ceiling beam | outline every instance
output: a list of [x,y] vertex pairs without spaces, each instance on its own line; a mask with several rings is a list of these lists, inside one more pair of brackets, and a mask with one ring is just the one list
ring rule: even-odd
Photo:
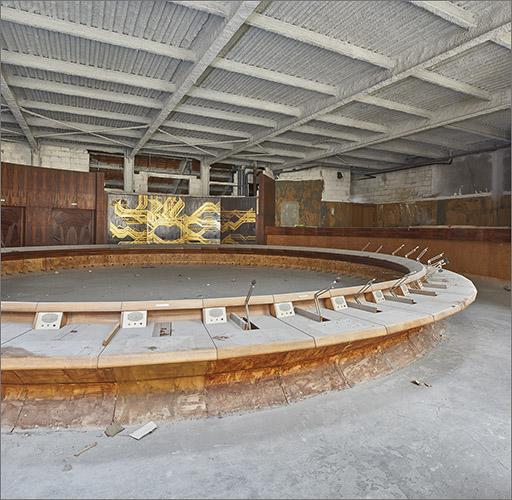
[[[391,130],[389,134],[373,139],[367,139],[354,144],[336,146],[322,153],[316,153],[308,156],[304,159],[287,162],[285,166],[286,168],[338,154],[348,153],[350,151],[368,147],[378,149],[392,150],[396,146],[392,143],[387,141],[394,141],[405,138],[414,134],[444,126],[509,108],[511,102],[510,89],[496,94],[491,98],[490,102],[464,103],[460,103],[443,108],[427,123],[419,124],[415,121],[411,121],[398,124]],[[419,151],[420,145],[414,144],[415,149]],[[423,156],[430,157],[427,154],[419,154],[419,156]]]
[[140,50],[161,56],[188,61],[196,61],[196,54],[191,50],[145,39],[77,23],[46,16],[9,7],[2,6],[2,21],[6,21],[18,24],[65,34],[72,36],[135,50]]
[[[347,83],[338,97],[326,98],[320,101],[316,100],[310,104],[305,105],[299,117],[281,120],[273,130],[258,133],[247,143],[247,147],[268,140],[272,137],[294,129],[298,126],[320,117],[356,100],[364,97],[412,76],[414,72],[432,67],[465,52],[469,49],[487,42],[498,34],[510,28],[510,13],[504,17],[502,11],[494,12],[488,21],[480,24],[477,28],[437,44],[434,49],[423,46],[419,48],[415,48],[413,52],[405,53],[398,62],[394,73],[376,77],[375,75],[366,79],[355,78],[352,83]],[[232,155],[244,150],[243,146],[234,148]],[[222,161],[227,157],[225,153],[214,160]],[[503,18],[508,20],[503,23]]]
[[161,101],[153,99],[134,95],[96,89],[76,85],[53,82],[31,78],[12,76],[6,77],[10,86],[19,88],[37,90],[64,95],[82,97],[91,99],[143,107],[153,109],[160,109],[162,105]]
[[436,136],[434,137],[429,137],[428,135],[424,134],[408,136],[407,140],[412,142],[421,146],[432,145],[435,149],[437,153],[438,148],[442,148],[450,152],[450,153],[458,151],[468,151],[472,149],[467,147],[467,144],[461,143],[459,139],[451,137],[451,134],[445,130],[443,136],[443,137]]
[[296,107],[243,96],[205,88],[193,87],[188,93],[189,97],[199,98],[232,105],[256,109],[285,115],[298,117],[301,113],[300,108]]
[[335,157],[331,157],[326,159],[322,159],[306,165],[312,167],[325,166],[337,168],[347,168],[354,167],[369,168],[373,169],[378,168],[389,168],[392,166],[398,166],[398,163],[384,163],[373,160],[366,160],[346,155],[338,155]]
[[434,159],[447,156],[447,152],[443,150],[443,146],[432,146],[418,142],[398,138],[389,142],[379,143],[370,147],[378,151],[384,151],[402,154],[414,157],[418,156],[421,157]]
[[92,66],[32,55],[13,52],[2,50],[2,63],[18,66],[48,71],[97,80],[125,85],[151,89],[172,93],[177,88],[174,84],[166,81],[119,71],[114,71],[98,67]]
[[466,29],[476,27],[476,20],[474,15],[470,12],[463,9],[450,1],[443,1],[439,0],[431,1],[419,1],[411,0],[411,3],[453,24],[455,24]]
[[82,116],[89,116],[97,118],[131,122],[136,123],[150,123],[151,119],[143,116],[118,113],[95,109],[63,105],[56,104],[23,99],[19,99],[18,102],[21,108],[36,109]]
[[204,117],[236,122],[251,124],[269,128],[275,127],[277,123],[275,120],[239,113],[228,112],[211,108],[186,104],[182,104],[174,111],[181,113]]
[[350,118],[338,115],[329,114],[318,118],[315,120],[317,121],[334,124],[350,128],[353,128],[370,131],[381,133],[387,132],[387,127],[384,125]]
[[[97,118],[147,124],[151,123],[151,118],[142,116],[117,113],[94,109],[84,108],[41,102],[26,100],[18,100],[20,107],[30,109],[38,109],[55,112],[60,112],[73,115],[85,116],[89,116]],[[164,126],[186,130],[243,138],[249,138],[249,133],[216,127],[212,127],[190,123],[173,120],[168,120],[162,125]]]
[[[94,125],[68,120],[58,120],[51,118],[35,117],[31,116],[27,118],[27,123],[34,128],[47,128],[60,130],[66,132],[73,132],[85,134],[90,133],[94,133],[118,137],[140,139],[141,135],[140,130],[128,129],[125,127],[115,127],[100,125]],[[171,143],[174,136],[177,142],[182,139],[186,141],[192,142],[196,145],[200,145],[211,142],[211,140],[178,134],[172,134],[173,137],[167,134],[161,133],[156,133],[152,139],[167,143]],[[214,147],[220,149],[229,149],[232,147],[227,144],[219,144]],[[2,120],[8,123],[12,118],[7,117]],[[184,141],[183,145],[187,145]]]
[[316,144],[306,141],[299,140],[295,139],[291,139],[286,137],[281,136],[277,136],[269,140],[268,142],[275,143],[293,145],[305,147],[315,149],[327,149],[331,146],[324,144]]
[[378,162],[390,163],[394,164],[405,163],[408,157],[408,155],[404,153],[386,152],[382,150],[361,149],[359,150],[355,150],[348,153],[352,157],[364,159],[374,160]]
[[184,1],[172,0],[171,4],[173,3],[192,9],[210,14],[226,17],[228,15],[228,11],[226,7],[222,2],[216,1]]
[[[58,94],[82,97],[110,102],[115,102],[159,110],[163,104],[158,100],[107,91],[91,89],[84,87],[54,82],[48,82],[32,78],[18,77],[10,77],[9,82],[12,87],[18,87],[28,89],[40,90]],[[255,125],[270,128],[277,126],[274,120],[238,113],[227,112],[206,107],[184,104],[177,107],[176,112],[180,113],[222,120]],[[23,107],[39,109],[52,109],[67,112],[64,108],[73,108],[68,106],[56,105],[49,103],[27,100],[21,100]],[[123,120],[145,123],[149,123],[150,119],[142,115],[123,115]],[[75,108],[85,115],[96,116],[96,110],[85,108]],[[118,113],[112,113],[112,119],[118,119],[113,117]],[[98,111],[103,114],[110,112]]]
[[338,39],[333,38],[271,17],[259,14],[253,14],[245,23],[251,26],[311,45],[340,54],[353,59],[363,61],[370,64],[384,68],[389,69],[394,67],[395,61],[391,58],[386,56]]
[[319,93],[331,95],[337,95],[338,91],[336,86],[330,85],[283,73],[243,63],[238,62],[223,58],[219,58],[210,65],[210,67],[239,74],[294,87],[303,89]]
[[[260,161],[271,164],[284,164],[285,160],[280,159],[276,158],[272,155],[252,155],[249,153],[245,154],[239,154],[233,159],[244,159],[250,161]],[[229,163],[232,161],[231,159],[225,163]]]
[[[154,109],[160,109],[162,104],[159,100],[125,94],[87,88],[73,85],[49,82],[31,78],[19,77],[9,77],[9,82],[12,87],[39,90],[58,94],[82,97],[110,102],[115,102]],[[270,128],[277,126],[274,120],[238,113],[234,113],[198,106],[184,104],[179,106],[175,111],[180,113],[222,120],[255,125]],[[60,110],[66,112],[65,108],[73,108],[68,106],[56,105],[49,103],[27,100],[21,100],[20,105],[27,108]],[[78,114],[97,116],[96,112],[112,114],[112,120],[118,114],[85,108],[76,108]],[[122,115],[124,120],[145,123],[150,123],[150,119],[142,115]]]
[[181,80],[175,93],[166,100],[162,109],[148,129],[132,151],[130,156],[134,156],[145,144],[167,118],[171,112],[175,110],[183,98],[192,88],[203,74],[208,67],[228,43],[258,5],[260,1],[242,1],[244,2],[231,3],[232,9],[231,15],[225,19],[222,27],[210,37],[202,41],[202,50],[197,52],[201,55]]
[[298,126],[294,131],[297,132],[307,134],[328,137],[348,141],[358,141],[362,138],[356,135],[345,132],[339,132],[312,126],[308,125]]
[[510,50],[511,48],[511,35],[512,35],[510,31],[506,31],[496,35],[492,40],[495,43],[501,46]]
[[431,118],[431,112],[417,107],[405,104],[400,103],[386,99],[371,95],[362,95],[354,98],[354,101],[375,106],[386,109],[423,118]]
[[[3,72],[0,72],[0,80],[1,94],[15,119],[28,141],[33,150],[39,150],[38,144],[21,110],[16,98],[9,87],[4,77]],[[4,117],[1,121],[5,121]]]
[[469,123],[463,122],[451,125],[447,125],[446,128],[457,130],[464,132],[466,132],[495,140],[510,141],[510,128],[508,131],[499,129],[491,126],[473,123],[469,124]]
[[[5,6],[2,10],[2,20],[41,29],[108,44],[136,50],[140,50],[157,55],[193,62],[196,60],[196,54],[191,50],[141,38],[117,33],[111,31],[46,16]],[[220,58],[209,66],[216,68],[237,73],[316,92],[332,95],[336,95],[338,90],[335,86],[321,83],[246,64]],[[194,9],[196,4],[202,5],[200,2],[183,2]],[[212,9],[218,10],[217,6],[212,3]]]
[[201,132],[214,134],[221,135],[225,135],[238,138],[249,138],[250,134],[244,132],[233,130],[196,124],[173,120],[166,120],[162,125],[166,127],[170,127],[178,129]]
[[481,99],[486,100],[490,100],[490,93],[472,85],[447,77],[432,71],[422,70],[418,70],[412,73],[413,77],[432,84],[446,88],[450,90],[472,96]]

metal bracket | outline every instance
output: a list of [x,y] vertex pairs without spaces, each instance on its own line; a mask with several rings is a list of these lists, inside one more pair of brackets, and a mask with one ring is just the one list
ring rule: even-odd
[[299,315],[320,323],[326,320],[327,319],[323,317],[314,312],[304,309],[297,307],[295,307],[295,313]]
[[347,303],[348,307],[357,309],[372,313],[378,313],[383,311],[377,307],[372,306],[364,304],[359,303],[361,302],[356,302],[348,300]]

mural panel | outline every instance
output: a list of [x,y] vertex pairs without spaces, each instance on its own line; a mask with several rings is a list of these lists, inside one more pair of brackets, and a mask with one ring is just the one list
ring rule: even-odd
[[128,194],[114,195],[110,194],[108,197],[108,237],[109,243],[126,243],[143,244],[147,243],[147,219],[148,195],[134,195]]
[[[129,243],[174,244],[182,244],[193,243],[198,244],[247,243],[255,241],[255,198],[230,198],[150,195],[110,194],[108,204],[109,230],[109,242],[121,244]],[[222,216],[222,209],[227,212]]]
[[221,244],[254,244],[256,240],[256,197],[225,197],[221,199]]
[[165,243],[184,244],[188,243],[205,244],[218,244],[220,240],[220,198],[202,198],[159,195],[150,195],[149,200],[149,206],[147,214],[147,243]]

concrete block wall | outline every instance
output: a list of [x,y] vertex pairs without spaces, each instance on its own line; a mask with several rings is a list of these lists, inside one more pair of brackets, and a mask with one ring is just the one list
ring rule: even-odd
[[81,147],[74,147],[51,145],[46,144],[41,145],[39,155],[34,155],[28,143],[17,143],[1,142],[1,160],[5,162],[27,165],[32,165],[58,169],[89,172],[89,154],[87,150]]
[[6,142],[2,141],[1,146],[1,161],[11,163],[26,165],[32,165],[32,154],[31,149],[29,145],[25,143],[16,143]]
[[88,172],[89,170],[89,155],[88,150],[80,147],[74,148],[64,146],[46,145],[42,145],[40,149],[40,166],[50,168]]
[[383,203],[402,202],[430,198],[441,198],[488,193],[497,198],[503,193],[510,192],[510,176],[511,172],[510,153],[510,148],[503,148],[495,151],[456,157],[450,165],[434,165],[392,172],[365,179],[353,176],[351,186],[351,201],[358,203]]
[[412,200],[432,197],[432,166],[428,166],[418,168],[387,173],[378,175],[373,178],[352,178],[350,201],[362,203],[381,203]]

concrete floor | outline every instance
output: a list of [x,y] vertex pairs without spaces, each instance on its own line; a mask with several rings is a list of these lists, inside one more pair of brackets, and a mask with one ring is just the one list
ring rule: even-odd
[[[251,280],[256,279],[257,283],[254,293],[260,295],[322,289],[337,276],[330,273],[292,269],[270,268],[242,266],[173,265],[171,266],[153,266],[118,268],[98,268],[41,273],[29,273],[24,275],[2,277],[1,300],[32,301],[103,301],[180,299],[225,297],[246,295]],[[344,275],[339,286],[351,286],[365,283],[368,279]]]
[[[470,308],[446,321],[446,333],[440,345],[420,360],[397,372],[341,392],[333,392],[284,407],[218,419],[162,423],[154,433],[137,442],[124,434],[108,439],[100,430],[68,431],[16,431],[2,436],[1,498],[466,498],[511,498],[510,468],[511,352],[510,292],[495,284],[478,284],[479,298]],[[94,441],[98,445],[76,458],[73,454]],[[412,379],[429,382],[432,388],[411,384]]]

